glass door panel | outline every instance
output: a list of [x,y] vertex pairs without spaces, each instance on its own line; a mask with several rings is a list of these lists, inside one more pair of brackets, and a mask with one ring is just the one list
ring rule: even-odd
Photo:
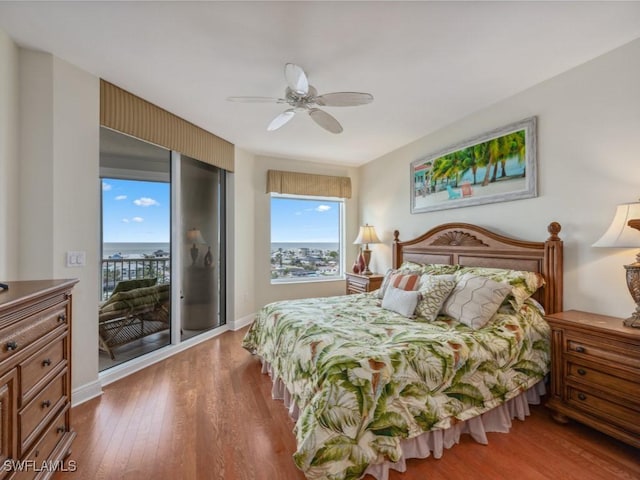
[[180,253],[182,291],[181,318],[182,340],[224,324],[224,291],[221,280],[225,273],[223,230],[224,222],[224,171],[210,165],[182,155],[180,163],[180,220],[183,243]]

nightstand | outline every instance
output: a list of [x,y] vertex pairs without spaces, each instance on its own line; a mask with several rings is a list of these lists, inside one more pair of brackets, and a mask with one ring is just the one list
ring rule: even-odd
[[551,391],[547,407],[554,411],[553,418],[560,422],[568,422],[568,417],[583,423],[636,447],[640,447],[640,363],[640,330],[623,326],[622,319],[579,311],[572,310],[545,316],[552,329],[551,346]]
[[377,274],[367,275],[363,275],[352,273],[346,273],[346,294],[352,294],[370,292],[380,288],[384,275]]

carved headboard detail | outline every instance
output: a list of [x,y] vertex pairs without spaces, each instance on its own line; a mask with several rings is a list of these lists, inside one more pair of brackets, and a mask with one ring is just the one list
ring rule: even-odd
[[558,235],[561,230],[560,223],[552,222],[547,229],[550,235],[545,242],[522,241],[492,232],[482,227],[464,223],[449,223],[435,227],[415,239],[400,242],[398,230],[394,231],[393,260],[393,267],[397,268],[405,261],[420,263],[458,264],[465,266],[477,266],[532,271],[542,274],[547,284],[533,296],[545,307],[547,314],[563,310],[563,243]]

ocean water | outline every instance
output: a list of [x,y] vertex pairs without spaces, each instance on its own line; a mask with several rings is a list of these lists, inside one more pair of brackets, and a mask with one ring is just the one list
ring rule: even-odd
[[170,252],[170,243],[155,243],[133,242],[125,242],[123,243],[103,243],[103,258],[106,259],[115,254],[118,253],[126,258],[131,258],[142,257],[145,255],[153,255],[154,251],[161,250],[165,252]]
[[296,250],[302,248],[307,248],[317,250],[330,250],[337,251],[339,248],[339,243],[329,243],[300,242],[275,242],[271,244],[271,251],[277,251],[280,247],[284,250]]

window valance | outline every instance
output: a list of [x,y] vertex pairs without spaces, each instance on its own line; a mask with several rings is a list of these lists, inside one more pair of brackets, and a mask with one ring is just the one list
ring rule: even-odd
[[267,175],[267,193],[273,192],[277,193],[301,195],[316,196],[347,198],[351,198],[352,193],[351,186],[351,179],[348,177],[332,176],[282,171],[272,170],[268,170]]
[[100,83],[100,124],[106,127],[181,153],[198,160],[232,172],[234,168],[234,145],[195,125],[102,79]]

